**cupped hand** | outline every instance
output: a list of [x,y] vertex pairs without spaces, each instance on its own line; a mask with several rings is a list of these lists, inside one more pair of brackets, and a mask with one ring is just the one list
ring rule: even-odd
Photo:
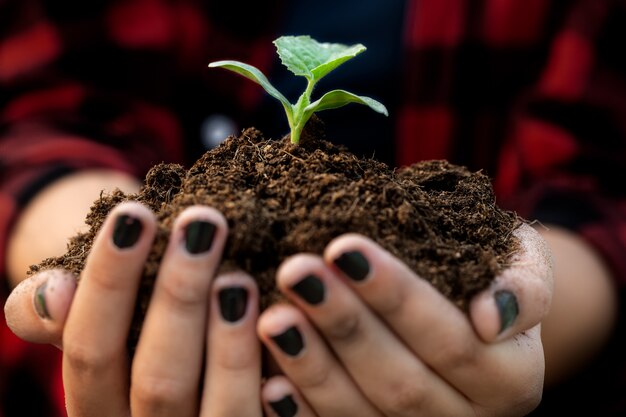
[[472,300],[469,317],[446,299],[430,284],[417,276],[404,264],[369,239],[358,235],[344,235],[329,244],[323,256],[300,254],[285,261],[278,272],[278,286],[296,305],[273,305],[260,316],[258,327],[259,334],[298,393],[298,398],[285,397],[285,401],[298,403],[322,416],[522,416],[535,408],[541,399],[544,379],[544,359],[540,335],[540,322],[548,313],[552,292],[552,270],[550,254],[544,241],[533,228],[524,225],[515,231],[521,242],[521,250],[513,258],[510,267],[494,280],[492,286]]
[[[523,248],[514,258],[511,266],[471,303],[469,318],[399,261],[370,240],[358,235],[343,235],[328,246],[324,256],[296,255],[284,263],[279,270],[278,285],[294,303],[273,306],[262,315],[256,330],[286,375],[268,378],[259,397],[260,376],[259,345],[253,334],[258,293],[250,277],[238,272],[212,279],[227,230],[220,214],[208,208],[192,208],[181,215],[175,225],[131,370],[125,355],[125,342],[138,276],[154,232],[154,220],[150,212],[137,204],[122,205],[110,215],[95,245],[82,280],[93,283],[77,291],[73,277],[62,271],[40,272],[14,290],[5,307],[7,320],[16,334],[29,341],[55,344],[65,349],[65,381],[71,415],[167,415],[232,415],[232,411],[253,417],[261,414],[261,403],[268,415],[291,416],[471,415],[476,416],[522,415],[533,409],[541,397],[544,363],[538,324],[549,309],[552,290],[551,258],[544,242],[534,230],[523,225],[517,232]],[[111,243],[119,217],[140,220],[142,230],[134,244],[122,249]],[[215,226],[212,243],[184,244],[191,229],[197,234],[211,225]],[[204,368],[203,392],[197,391]]]
[[156,220],[151,211],[138,203],[122,203],[111,212],[98,234],[77,287],[73,275],[61,270],[50,270],[34,275],[13,291],[5,307],[7,321],[17,335],[29,341],[54,344],[63,349],[63,376],[68,415],[72,417],[93,416],[201,416],[236,415],[258,417],[262,416],[260,345],[255,331],[258,312],[258,291],[252,278],[241,272],[232,272],[215,277],[227,233],[227,223],[220,213],[210,208],[197,206],[183,210],[174,223],[167,248],[162,260],[138,344],[132,360],[128,356],[127,341],[142,270],[156,232]]

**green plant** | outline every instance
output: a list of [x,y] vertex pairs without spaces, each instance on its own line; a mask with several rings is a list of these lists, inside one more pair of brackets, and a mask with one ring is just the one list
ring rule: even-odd
[[359,96],[344,90],[334,90],[326,93],[316,101],[311,102],[311,95],[314,87],[323,77],[340,65],[366,50],[363,44],[347,45],[332,43],[320,43],[308,36],[282,36],[274,41],[279,56],[283,65],[297,76],[302,76],[306,78],[307,84],[306,88],[295,104],[291,104],[269,81],[261,71],[253,66],[238,61],[226,60],[209,63],[210,68],[220,67],[233,71],[259,84],[272,96],[281,102],[285,110],[291,131],[291,142],[295,144],[299,143],[301,133],[306,123],[315,112],[342,107],[350,103],[357,103],[367,105],[376,112],[388,115],[387,110],[383,104],[369,97]]

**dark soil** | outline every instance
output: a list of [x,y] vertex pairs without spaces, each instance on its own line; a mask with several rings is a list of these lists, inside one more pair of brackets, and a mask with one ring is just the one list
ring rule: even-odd
[[158,215],[160,226],[153,250],[146,265],[138,302],[134,328],[129,340],[131,348],[135,345],[143,315],[174,218],[186,207],[195,204],[205,204],[219,209],[229,221],[230,233],[223,259],[223,268],[240,267],[256,278],[262,295],[262,309],[282,298],[274,286],[275,271],[284,258],[299,252],[321,253],[331,239],[346,232],[356,232],[369,236],[407,264],[420,276],[427,280],[465,312],[471,297],[488,286],[495,275],[505,267],[517,244],[511,232],[523,221],[514,213],[500,209],[496,204],[490,180],[486,175],[440,160],[422,162],[406,168],[395,170],[373,159],[359,158],[343,148],[319,138],[323,133],[319,125],[305,133],[299,146],[292,145],[287,137],[276,141],[268,140],[255,128],[246,129],[239,137],[229,137],[220,147],[208,152],[188,170],[179,165],[159,164],[148,173],[142,190],[138,194],[126,195],[120,191],[105,195],[95,202],[87,218],[91,230],[72,238],[64,256],[47,259],[31,268],[31,272],[52,267],[63,267],[79,275],[95,235],[107,214],[115,205],[126,200],[137,200],[151,207]]

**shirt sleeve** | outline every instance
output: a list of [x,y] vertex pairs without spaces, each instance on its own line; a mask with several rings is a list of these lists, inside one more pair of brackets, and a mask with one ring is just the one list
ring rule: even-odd
[[[214,76],[206,77],[207,62],[226,58],[243,60],[266,72],[274,55],[272,44],[278,1],[252,3],[243,10],[237,2],[137,1],[61,2],[52,0],[0,0],[0,302],[4,302],[9,290],[6,278],[7,239],[22,210],[40,190],[63,175],[80,170],[99,168],[121,171],[142,178],[153,165],[163,162],[188,163],[205,150],[199,140],[199,129],[203,120],[213,113],[228,113],[239,122],[239,115],[252,112],[262,97],[262,90],[243,78],[217,72]],[[1,320],[0,328],[0,417],[7,409],[20,410],[19,415],[65,416],[60,372],[60,356],[54,347],[29,344],[18,339]]]
[[626,10],[622,2],[580,2],[568,12],[548,44],[544,66],[534,87],[520,103],[519,111],[512,120],[510,134],[502,150],[496,186],[503,199],[528,219],[569,228],[587,240],[604,257],[619,286],[626,286],[626,190],[622,179],[626,177],[626,67],[619,39],[626,37]]
[[68,22],[55,2],[31,1],[7,1],[0,4],[2,27],[0,39],[0,271],[4,276],[7,238],[21,210],[37,192],[59,177],[78,170],[98,168],[122,171],[141,178],[153,164],[164,162],[182,162],[182,134],[178,119],[162,99],[165,94],[156,89],[152,95],[148,94],[148,81],[144,84],[123,78],[126,72],[129,78],[135,77],[123,68],[130,63],[132,53],[142,57],[155,56],[152,61],[148,61],[136,71],[150,72],[147,67],[170,58],[170,50],[159,44],[132,44],[132,36],[139,37],[141,33],[121,34],[115,31],[117,22],[128,17],[120,11],[114,12],[104,6],[93,6],[93,11],[78,11],[79,18]]
[[626,177],[626,64],[620,40],[626,38],[626,12],[624,2],[609,0],[563,2],[510,0],[463,3],[453,7],[446,2],[410,1],[406,12],[404,101],[398,111],[397,163],[403,165],[424,159],[445,158],[475,170],[483,170],[492,177],[499,203],[528,219],[564,226],[576,231],[596,248],[610,266],[619,286],[626,286],[626,192],[621,179]]
[[[147,60],[140,70],[147,74],[160,62],[166,61],[170,51],[153,44],[132,44],[132,36],[142,36],[140,27],[138,33],[122,34],[111,29],[123,16],[114,17],[103,6],[85,3],[86,10],[77,10],[84,6],[74,2],[70,7],[77,8],[75,16],[57,2],[26,0],[0,2],[0,300],[3,304],[9,291],[6,275],[6,255],[8,238],[22,210],[38,192],[52,182],[71,172],[95,168],[121,171],[141,178],[152,164],[163,162],[182,162],[181,132],[177,119],[167,107],[161,104],[159,90],[150,95],[142,83],[137,81],[134,90],[132,81],[124,79],[125,66],[131,64],[133,52],[142,57],[160,57]],[[3,319],[0,325],[0,415],[44,415],[54,417],[66,416],[61,376],[61,357],[56,347],[26,343],[12,333]]]

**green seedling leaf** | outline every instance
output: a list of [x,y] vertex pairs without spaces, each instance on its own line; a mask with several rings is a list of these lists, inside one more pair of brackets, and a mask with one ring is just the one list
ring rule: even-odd
[[224,68],[239,74],[259,84],[272,96],[281,102],[285,110],[291,131],[291,142],[298,145],[304,126],[315,112],[344,106],[350,103],[364,104],[380,114],[388,115],[387,109],[379,102],[371,98],[357,95],[343,90],[335,90],[327,93],[311,104],[311,95],[315,85],[322,78],[340,65],[366,50],[365,46],[358,44],[349,46],[341,44],[325,43],[320,43],[308,36],[283,36],[274,41],[278,53],[283,64],[296,75],[305,77],[307,81],[307,87],[295,104],[291,104],[268,80],[262,72],[251,65],[236,61],[227,60],[214,62],[208,65],[212,68]]
[[357,103],[366,105],[375,111],[388,117],[388,113],[386,107],[379,102],[371,98],[363,96],[359,96],[343,90],[334,90],[327,93],[319,99],[309,105],[304,109],[303,120],[309,120],[314,113],[324,110],[339,108],[351,103]]
[[254,66],[237,61],[229,60],[223,60],[210,63],[208,67],[213,68],[221,67],[237,73],[253,81],[262,86],[267,93],[281,102],[285,108],[291,110],[291,104],[284,95],[283,95],[273,86],[262,72]]
[[365,45],[359,44],[349,46],[335,43],[320,43],[316,41],[309,36],[283,36],[274,41],[277,51],[282,63],[292,72],[296,75],[305,77],[309,80],[318,81],[340,65],[356,56],[366,50]]
[[369,97],[363,96],[359,96],[344,90],[333,90],[323,95],[322,97],[305,108],[305,111],[311,111],[315,112],[342,107],[350,103],[356,103],[366,105],[373,110],[386,116],[389,116],[386,107],[381,103]]

